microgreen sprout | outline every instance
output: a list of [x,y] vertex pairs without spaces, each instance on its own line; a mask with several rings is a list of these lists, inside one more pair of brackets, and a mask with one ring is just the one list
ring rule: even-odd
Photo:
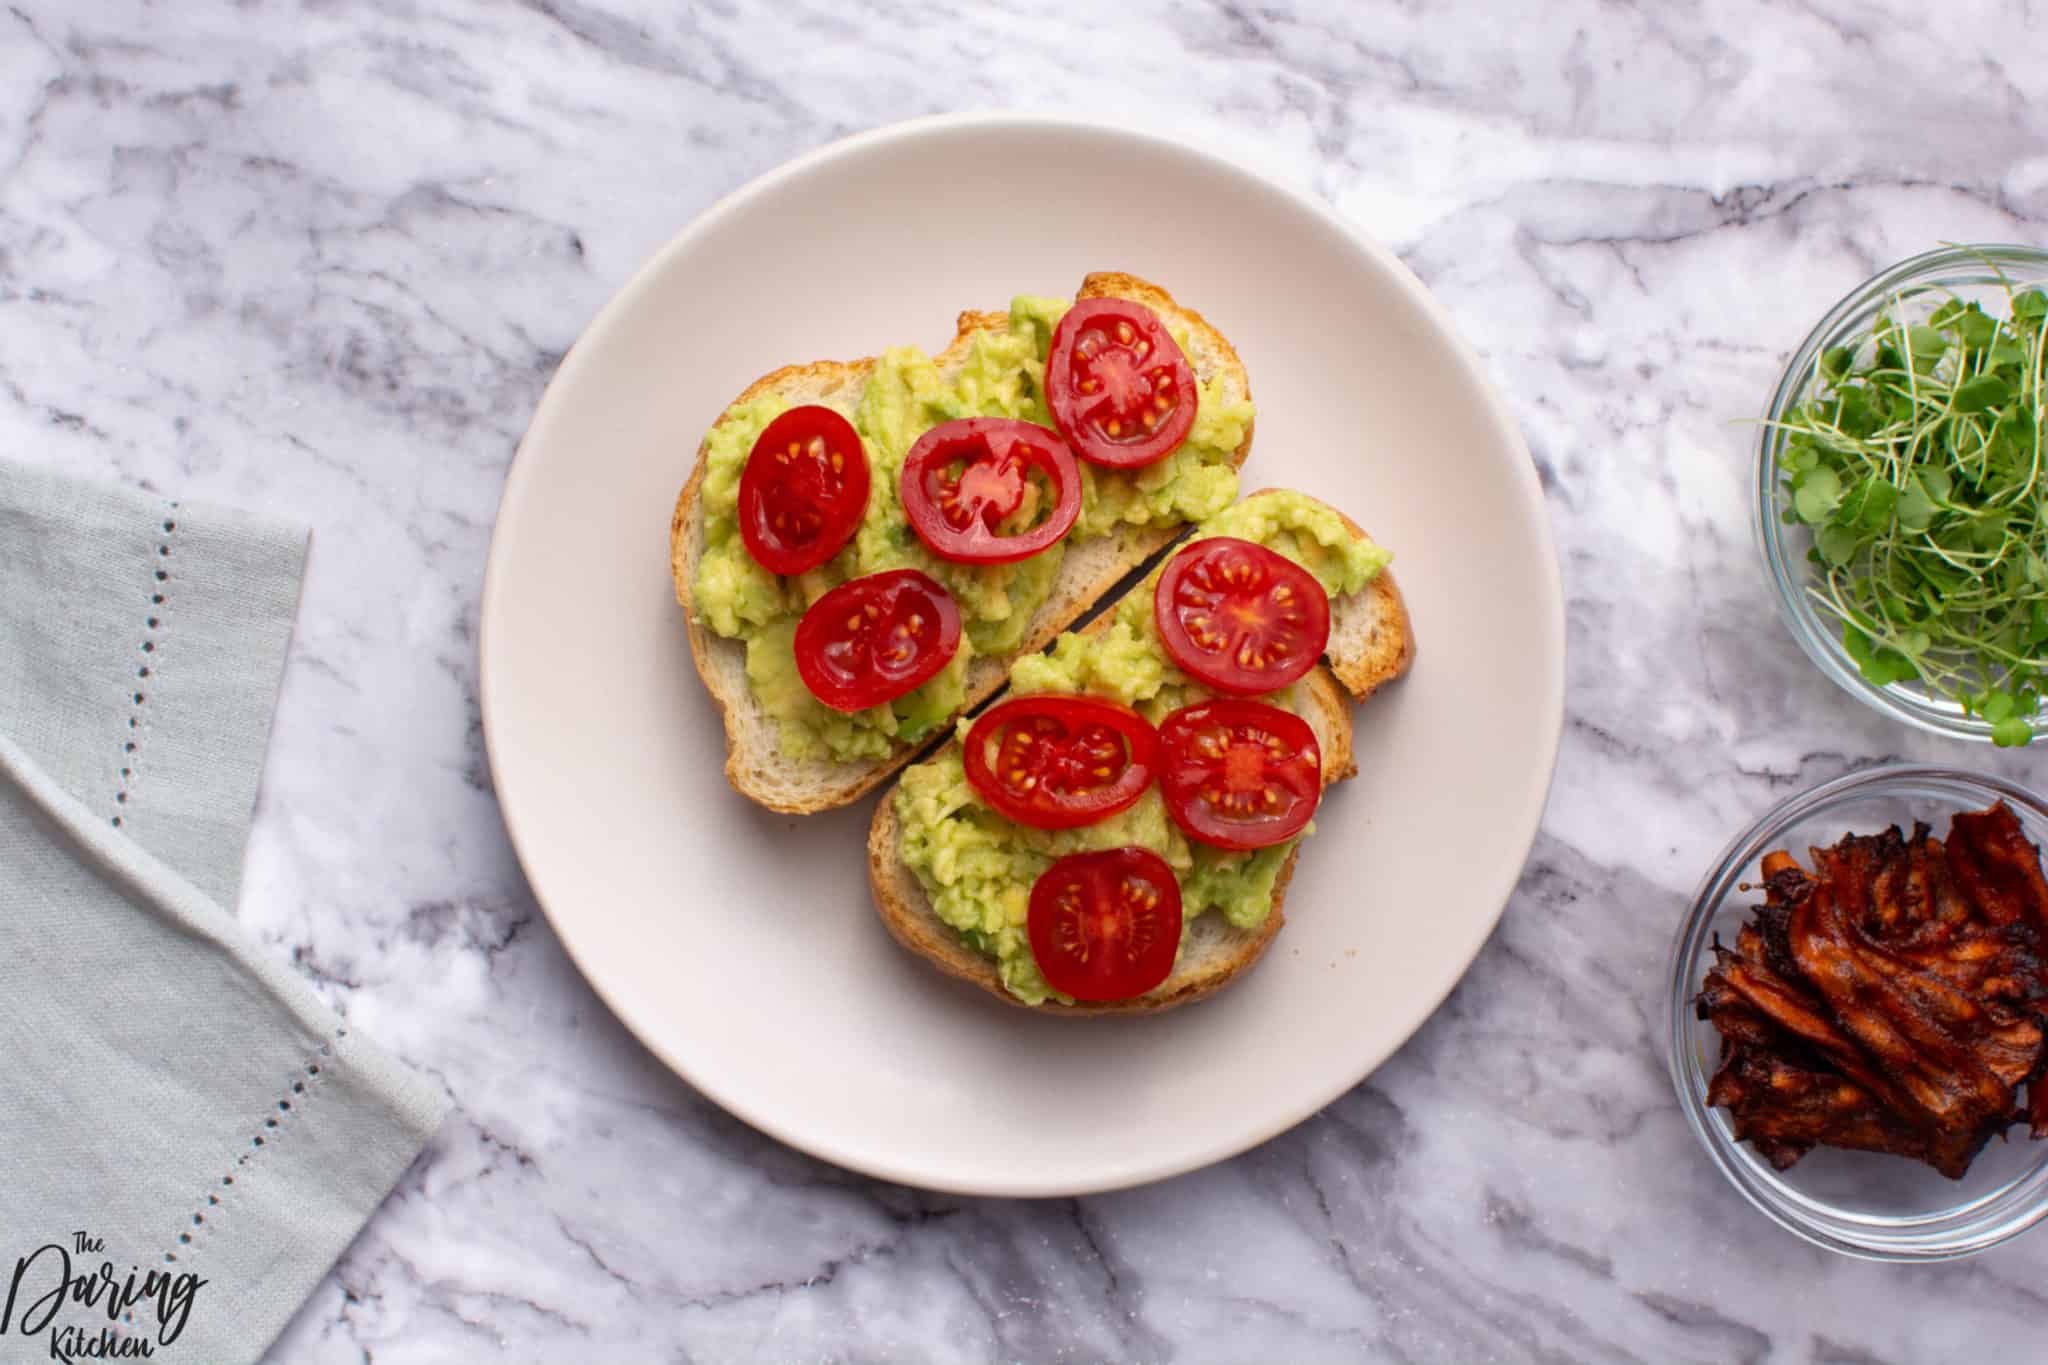
[[1865,678],[1877,686],[1914,681],[1989,724],[1995,744],[2028,744],[2048,679],[2048,470],[2044,470],[2044,359],[2048,359],[2048,295],[2039,287],[2017,288],[2001,274],[2004,317],[1950,291],[1929,290],[1889,298],[1860,337],[1818,356],[1803,399],[1778,423],[1781,512],[1785,523],[1811,528],[1809,595],[1841,625],[1844,647]]

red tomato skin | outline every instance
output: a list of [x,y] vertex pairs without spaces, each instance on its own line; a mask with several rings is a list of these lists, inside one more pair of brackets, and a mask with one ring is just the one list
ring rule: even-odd
[[[1171,867],[1160,856],[1142,847],[1130,846],[1070,855],[1059,860],[1033,883],[1026,929],[1034,956],[1049,985],[1078,1001],[1105,1002],[1130,999],[1157,988],[1171,975],[1183,932],[1182,896]],[[1104,899],[1114,897],[1122,914],[1103,914]]]
[[[1331,627],[1329,595],[1312,573],[1268,547],[1233,537],[1217,536],[1196,541],[1174,554],[1154,586],[1154,616],[1163,649],[1178,667],[1209,686],[1232,695],[1249,696],[1275,691],[1305,676],[1325,652]],[[1271,665],[1260,667],[1241,663],[1236,653],[1249,631],[1231,632],[1234,614],[1228,605],[1210,615],[1209,630],[1224,641],[1220,647],[1206,647],[1195,631],[1202,619],[1193,601],[1204,593],[1204,579],[1236,568],[1259,575],[1252,608],[1269,620],[1280,616],[1279,629],[1268,626],[1266,634],[1281,634],[1285,645]],[[1234,604],[1248,595],[1208,587],[1209,594]]]
[[[739,480],[737,518],[743,543],[754,560],[769,571],[786,576],[807,572],[831,560],[857,532],[865,513],[870,487],[870,469],[861,439],[849,421],[835,410],[821,405],[802,405],[785,411],[769,422],[753,445]],[[793,484],[836,479],[837,488],[823,507],[809,499],[823,523],[813,535],[791,544],[774,527],[771,506],[778,493],[776,452],[794,444],[805,446],[815,437],[823,437],[828,451],[843,456],[844,467],[840,472],[800,467],[785,477]],[[800,493],[826,490],[800,489]]]
[[[941,672],[960,647],[961,625],[957,604],[943,587],[920,571],[905,569],[874,574],[848,581],[822,595],[799,620],[793,641],[797,669],[808,690],[824,705],[848,713],[891,701],[915,689]],[[899,621],[907,624],[914,613],[923,636],[896,643],[891,631]],[[902,659],[876,653],[880,649],[908,649]],[[857,632],[847,626],[856,616],[866,618]],[[880,615],[866,617],[869,604],[877,606]]]
[[[1082,486],[1078,466],[1069,447],[1057,432],[1033,423],[1003,418],[967,418],[940,424],[921,435],[905,456],[898,491],[909,525],[933,553],[955,563],[1008,563],[1028,558],[1052,546],[1072,528],[1082,509]],[[938,469],[978,448],[985,455],[976,463],[1005,462],[1017,451],[1019,483],[1032,467],[1042,471],[1054,486],[1055,504],[1052,513],[1034,529],[1012,536],[998,536],[978,517],[965,529],[950,524],[929,486]],[[1014,502],[1001,515],[1014,509]]]
[[[1066,311],[1055,328],[1048,354],[1045,385],[1047,405],[1056,426],[1079,458],[1109,468],[1138,468],[1161,461],[1184,441],[1195,420],[1200,391],[1191,366],[1157,314],[1143,304],[1120,298],[1103,297],[1079,301]],[[1107,420],[1132,423],[1134,435],[1113,437],[1093,419],[1098,406],[1119,400],[1119,410]],[[1162,421],[1142,436],[1134,434],[1143,418],[1131,416],[1133,404],[1140,415],[1151,415],[1141,395],[1171,404]],[[1090,334],[1109,339],[1117,336],[1119,324],[1129,329],[1133,338],[1128,346],[1109,340],[1097,347]],[[1091,381],[1109,386],[1102,394],[1087,394],[1080,386]],[[1112,349],[1106,360],[1095,362],[1088,354],[1103,355],[1105,346]],[[1145,353],[1135,354],[1141,342]]]
[[[1271,846],[1299,834],[1314,816],[1322,792],[1320,747],[1309,724],[1299,716],[1263,702],[1237,698],[1220,698],[1187,706],[1169,715],[1160,725],[1160,784],[1170,818],[1192,839],[1220,848],[1241,851]],[[1232,760],[1261,763],[1256,776],[1279,788],[1280,812],[1271,818],[1257,814],[1237,820],[1216,811],[1203,799],[1219,787],[1217,767],[1222,766],[1220,795],[1253,800],[1252,783],[1233,780]],[[1219,726],[1234,738],[1223,757],[1204,757],[1193,748]],[[1289,754],[1279,760],[1251,753],[1249,744],[1239,744],[1245,735],[1271,735]]]
[[[1060,694],[1043,694],[1009,700],[985,712],[972,726],[962,751],[967,779],[990,808],[1016,823],[1044,829],[1074,828],[1096,823],[1130,808],[1151,784],[1158,770],[1158,738],[1151,724],[1130,708],[1101,699]],[[1066,726],[1068,748],[1073,747],[1084,724],[1105,726],[1125,742],[1126,764],[1102,794],[1056,807],[1047,792],[1044,768],[1033,774],[1040,785],[1028,796],[1011,791],[988,757],[990,747],[1007,728],[1041,717],[1057,720]]]

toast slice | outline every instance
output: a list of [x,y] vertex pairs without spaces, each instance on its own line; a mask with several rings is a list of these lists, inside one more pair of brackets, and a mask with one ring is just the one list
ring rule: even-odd
[[[1204,998],[1237,977],[1259,959],[1283,923],[1285,896],[1301,846],[1296,845],[1275,880],[1272,908],[1257,929],[1235,929],[1218,913],[1204,913],[1195,920],[1191,937],[1168,980],[1152,992],[1129,1000],[1064,1004],[1050,999],[1035,1007],[1013,996],[1000,982],[994,960],[970,948],[951,927],[938,918],[921,883],[899,856],[899,824],[893,800],[880,801],[871,825],[868,846],[870,886],[877,911],[896,942],[951,976],[974,984],[1016,1007],[1063,1015],[1153,1013]],[[1351,719],[1345,694],[1330,670],[1320,664],[1307,678],[1305,717],[1316,734],[1323,758],[1325,788],[1357,773],[1351,746]]]
[[[875,761],[789,760],[780,751],[776,721],[759,706],[746,679],[744,642],[715,635],[699,622],[691,594],[705,542],[699,492],[709,461],[701,444],[696,464],[678,499],[671,525],[671,568],[696,669],[722,713],[727,745],[726,777],[736,790],[761,805],[786,813],[813,813],[849,804],[881,784],[928,743],[898,743],[887,758]],[[1187,529],[1182,522],[1163,526],[1123,526],[1113,535],[1069,541],[1058,577],[1014,654],[974,657],[968,667],[966,712],[1003,686],[1012,660],[1047,646],[1125,576]],[[1186,330],[1188,361],[1200,381],[1221,377],[1228,401],[1249,399],[1248,376],[1228,340],[1196,312],[1177,303],[1167,291],[1127,273],[1103,272],[1086,276],[1076,298],[1117,297],[1138,301]],[[849,409],[858,403],[875,361],[871,357],[853,362],[823,362],[787,367],[758,379],[733,401],[736,406],[773,393],[795,403],[831,403]],[[957,337],[933,359],[943,375],[964,364],[976,332],[1008,327],[1007,314],[968,311],[959,315]],[[1251,448],[1253,421],[1233,458],[1240,468]]]
[[[1283,923],[1286,894],[1301,847],[1298,843],[1276,877],[1271,910],[1257,929],[1236,930],[1218,913],[1200,914],[1170,978],[1152,992],[1124,1001],[1026,1004],[1002,986],[993,960],[973,950],[936,914],[921,883],[899,855],[899,824],[893,800],[883,799],[873,816],[868,844],[870,886],[876,910],[896,942],[947,974],[978,986],[1016,1007],[1063,1015],[1156,1013],[1204,998],[1235,979],[1258,961]],[[1332,627],[1326,660],[1307,675],[1303,714],[1318,738],[1325,788],[1356,774],[1350,705],[1409,671],[1415,650],[1411,621],[1391,571],[1383,571],[1359,592],[1332,600]],[[1113,617],[1108,611],[1084,628],[1085,634],[1105,626]],[[1354,535],[1366,534],[1346,517]],[[1132,591],[1150,591],[1150,579]]]

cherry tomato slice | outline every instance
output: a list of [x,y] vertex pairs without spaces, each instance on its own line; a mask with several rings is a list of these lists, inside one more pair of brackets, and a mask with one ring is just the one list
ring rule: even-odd
[[804,573],[830,560],[849,541],[864,517],[870,486],[869,467],[859,435],[845,417],[827,406],[807,405],[788,409],[769,422],[755,442],[741,475],[738,493],[738,523],[746,549],[761,566],[782,576]]
[[[933,553],[954,562],[1006,563],[1024,559],[1053,545],[1074,525],[1082,506],[1081,480],[1074,456],[1056,432],[1029,422],[998,418],[972,418],[943,423],[922,435],[907,453],[898,487],[908,522]],[[996,529],[1032,499],[1034,508],[1042,496],[1028,477],[1033,469],[1042,473],[1051,487],[1052,510],[1038,525],[1016,534],[1002,534]]]
[[1299,716],[1262,702],[1231,698],[1198,703],[1170,714],[1160,727],[1162,793],[1170,816],[1191,838],[1225,849],[1242,850],[1268,847],[1298,834],[1309,822],[1319,803],[1322,788],[1319,744],[1310,726]]
[[801,679],[818,700],[837,711],[852,712],[895,699],[929,680],[942,670],[960,648],[961,624],[957,605],[943,587],[919,571],[906,569],[879,573],[852,580],[823,594],[803,615],[794,634],[795,661]]
[[1295,562],[1261,545],[1232,537],[1214,537],[1195,542],[1172,557],[1155,588],[1155,619],[1165,651],[1184,671],[1219,690],[1245,696],[1273,691],[1305,675],[1325,651],[1331,626],[1329,596],[1314,576]]
[[1026,927],[1033,954],[1049,985],[1079,1001],[1125,1000],[1156,988],[1171,974],[1182,935],[1182,896],[1171,866],[1151,851],[1133,846],[1071,855],[1059,860],[1036,880],[1031,893]]
[[1108,467],[1129,468],[1152,464],[1165,457],[1184,440],[1197,414],[1198,390],[1191,366],[1155,312],[1141,304],[1115,297],[1079,301],[1064,314],[1053,333],[1046,367],[1045,392],[1054,422],[1080,458]]
[[1064,829],[1095,823],[1130,806],[1144,793],[1158,771],[1157,731],[1140,715],[1123,705],[1095,698],[1049,694],[1012,699],[992,708],[975,722],[965,744],[965,774],[989,806],[1010,820],[1037,828]]

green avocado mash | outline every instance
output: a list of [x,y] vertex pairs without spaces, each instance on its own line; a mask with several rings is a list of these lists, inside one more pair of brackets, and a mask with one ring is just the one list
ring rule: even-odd
[[[735,521],[740,473],[763,427],[792,404],[772,394],[729,408],[706,438],[707,468],[700,492],[706,544],[691,591],[699,621],[716,634],[745,642],[747,676],[757,698],[778,723],[780,748],[787,758],[849,761],[885,757],[898,740],[915,742],[925,737],[964,703],[967,665],[973,655],[1014,651],[1057,578],[1065,542],[1023,562],[1006,565],[955,564],[934,557],[907,525],[898,493],[900,469],[911,444],[933,425],[967,416],[1011,417],[1051,426],[1041,391],[1052,330],[1069,305],[1063,300],[1020,297],[1012,302],[1007,329],[976,332],[963,365],[947,376],[918,348],[891,349],[878,358],[856,405],[832,402],[858,429],[870,463],[871,487],[865,518],[854,538],[835,559],[808,574],[784,579],[763,569],[749,556]],[[960,606],[964,639],[948,669],[902,699],[850,715],[833,711],[812,698],[796,673],[791,645],[796,621],[817,597],[848,579],[897,568],[917,568],[945,586]],[[1225,403],[1213,383],[1202,385],[1197,417],[1185,443],[1157,465],[1127,473],[1082,464],[1083,510],[1072,536],[1114,534],[1123,527],[1199,521],[1227,506],[1237,494],[1233,457],[1254,415],[1249,402]]]
[[[1271,909],[1274,880],[1295,841],[1248,853],[1226,851],[1189,841],[1170,820],[1156,785],[1127,810],[1101,823],[1073,830],[1043,831],[1014,824],[986,807],[966,779],[960,749],[956,744],[904,772],[894,798],[901,827],[901,855],[926,890],[938,915],[976,949],[995,958],[1005,988],[1027,1004],[1066,998],[1048,987],[1029,948],[1026,921],[1030,888],[1055,860],[1070,853],[1135,844],[1161,854],[1180,879],[1186,922],[1213,907],[1237,928],[1256,928]],[[1173,710],[1214,695],[1178,669],[1161,650],[1153,620],[1152,578],[1123,597],[1108,625],[1091,635],[1063,634],[1048,653],[1020,659],[1012,668],[1010,695],[1044,692],[1084,693],[1123,701],[1156,723]],[[1377,545],[1354,537],[1335,510],[1302,494],[1274,489],[1228,508],[1201,524],[1196,536],[1228,534],[1267,545],[1310,570],[1334,598],[1361,590],[1392,558]],[[1302,709],[1299,683],[1264,699],[1297,712]]]

